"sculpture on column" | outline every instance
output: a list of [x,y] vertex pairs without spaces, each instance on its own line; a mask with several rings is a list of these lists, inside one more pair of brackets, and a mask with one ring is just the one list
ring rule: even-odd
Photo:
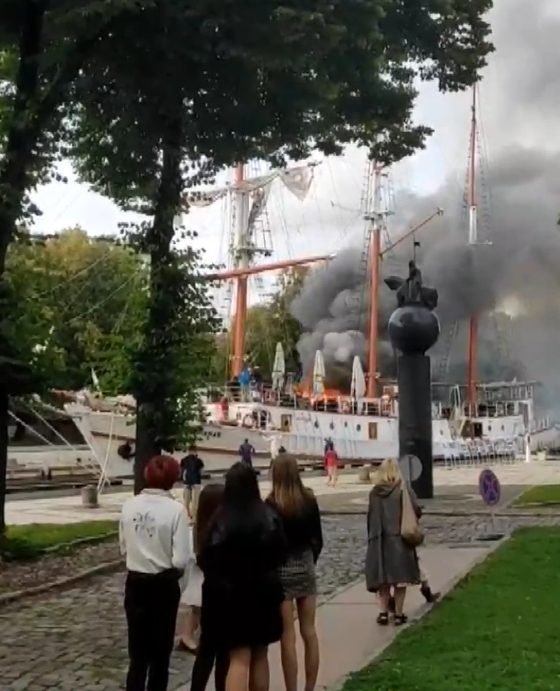
[[409,261],[409,275],[407,279],[391,276],[385,282],[391,290],[396,291],[397,309],[392,313],[388,324],[389,336],[394,347],[398,352],[399,428],[399,456],[414,455],[420,460],[422,467],[421,475],[411,483],[419,498],[433,498],[432,415],[430,359],[425,353],[437,342],[440,331],[439,321],[433,310],[437,307],[438,291],[423,285],[421,272],[413,261]]

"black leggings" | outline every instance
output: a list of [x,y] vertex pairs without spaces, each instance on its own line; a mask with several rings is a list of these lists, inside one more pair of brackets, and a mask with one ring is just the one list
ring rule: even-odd
[[214,665],[215,665],[215,687],[216,691],[225,691],[225,685],[229,664],[229,657],[227,652],[222,651],[218,651],[210,636],[204,636],[204,629],[202,629],[198,650],[192,672],[190,691],[204,691],[207,685]]
[[128,626],[129,667],[125,691],[166,691],[168,683],[169,664],[174,642],[175,626],[180,596],[180,591],[176,572],[170,571],[152,575],[129,572],[126,582],[125,593],[125,608]]

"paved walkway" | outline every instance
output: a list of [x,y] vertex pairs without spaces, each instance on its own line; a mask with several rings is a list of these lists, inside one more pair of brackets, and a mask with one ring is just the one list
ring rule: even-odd
[[[124,573],[114,574],[92,578],[64,591],[52,592],[30,599],[22,600],[0,608],[0,690],[5,691],[122,691],[127,664],[126,629],[123,606]],[[325,517],[323,523],[325,534],[325,547],[319,563],[318,574],[319,591],[322,597],[327,597],[357,578],[363,569],[364,555],[364,525],[362,517]],[[189,677],[193,657],[183,653],[176,653],[173,658],[170,691],[185,683]]]
[[[321,662],[318,683],[318,689],[339,688],[349,674],[362,668],[390,644],[399,631],[392,626],[380,627],[374,622],[379,610],[375,597],[366,591],[364,583],[360,580],[339,593],[318,608],[317,623],[321,654]],[[446,594],[463,575],[488,554],[488,548],[452,548],[440,546],[433,546],[421,549],[421,558],[435,588]],[[271,691],[284,691],[279,645],[270,647]],[[418,589],[411,589],[407,597],[406,610],[411,620],[417,619],[429,610]],[[300,643],[298,652],[300,677],[299,688],[303,688],[303,651]],[[187,691],[188,686],[183,686],[180,691]],[[213,686],[209,685],[209,689],[213,691]]]
[[[7,524],[52,523],[62,523],[101,519],[118,519],[122,504],[130,494],[129,490],[102,495],[99,509],[86,509],[81,506],[80,496],[54,497],[13,501],[8,500],[6,507]],[[482,510],[483,506],[478,493],[478,477],[480,467],[437,468],[434,473],[434,482],[436,489],[436,498],[426,504],[426,509],[443,510],[463,509]],[[521,462],[493,466],[504,489],[504,501],[511,499],[525,487],[537,484],[560,484],[560,461],[535,461],[529,464]],[[315,476],[304,477],[305,484],[313,489],[323,509],[335,508],[339,510],[364,507],[371,487],[359,483],[357,472],[341,474],[337,488],[327,488],[324,478]],[[266,480],[260,482],[263,495],[270,491],[270,482]],[[180,490],[175,493],[180,498]]]

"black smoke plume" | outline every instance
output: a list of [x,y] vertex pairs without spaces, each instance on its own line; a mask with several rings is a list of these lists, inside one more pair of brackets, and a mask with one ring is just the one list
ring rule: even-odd
[[[479,372],[480,380],[510,380],[514,377],[543,381],[547,406],[560,410],[560,374],[557,351],[560,340],[560,229],[557,223],[560,210],[560,140],[555,125],[560,106],[560,60],[555,46],[560,30],[560,16],[552,1],[499,0],[492,15],[497,50],[493,73],[482,83],[481,92],[485,96],[486,133],[496,134],[496,148],[488,170],[478,170],[479,240],[493,243],[472,247],[468,245],[468,207],[456,183],[457,170],[440,190],[430,197],[420,197],[402,190],[397,195],[401,223],[390,224],[393,238],[441,206],[446,213],[423,232],[417,258],[426,284],[438,288],[440,300],[437,312],[442,325],[442,337],[432,353],[434,374],[438,374],[449,326],[458,321],[459,331],[451,349],[447,378],[461,383],[466,379],[467,326],[470,313],[480,315]],[[292,303],[292,312],[306,330],[298,345],[305,373],[311,370],[315,349],[323,349],[330,383],[348,386],[353,355],[359,354],[365,365],[368,301],[361,247],[350,247],[341,251],[331,263],[310,273],[300,296]],[[395,296],[382,284],[380,291],[380,370],[385,377],[394,376],[394,356],[386,334],[386,323],[395,305]],[[383,261],[382,274],[405,274],[412,250],[410,241]]]

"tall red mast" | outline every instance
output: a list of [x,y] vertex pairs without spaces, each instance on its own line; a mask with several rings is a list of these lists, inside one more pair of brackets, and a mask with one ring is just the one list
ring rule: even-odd
[[[477,114],[477,89],[475,84],[472,91],[472,106],[469,159],[468,184],[469,228],[469,245],[474,246],[478,243],[477,220],[476,167]],[[467,389],[469,409],[470,414],[475,415],[477,400],[477,359],[478,337],[478,314],[471,314],[469,322],[468,345],[468,358]]]
[[[236,294],[233,336],[233,350],[231,362],[231,376],[238,376],[243,369],[245,340],[245,333],[247,313],[248,277],[245,273],[236,277]],[[247,268],[249,264],[249,257],[247,251],[246,227],[247,217],[245,211],[246,203],[245,194],[237,190],[236,197],[235,221],[237,226],[237,247],[236,268],[241,269]],[[241,163],[235,167],[234,185],[240,185],[244,179],[244,167]]]

